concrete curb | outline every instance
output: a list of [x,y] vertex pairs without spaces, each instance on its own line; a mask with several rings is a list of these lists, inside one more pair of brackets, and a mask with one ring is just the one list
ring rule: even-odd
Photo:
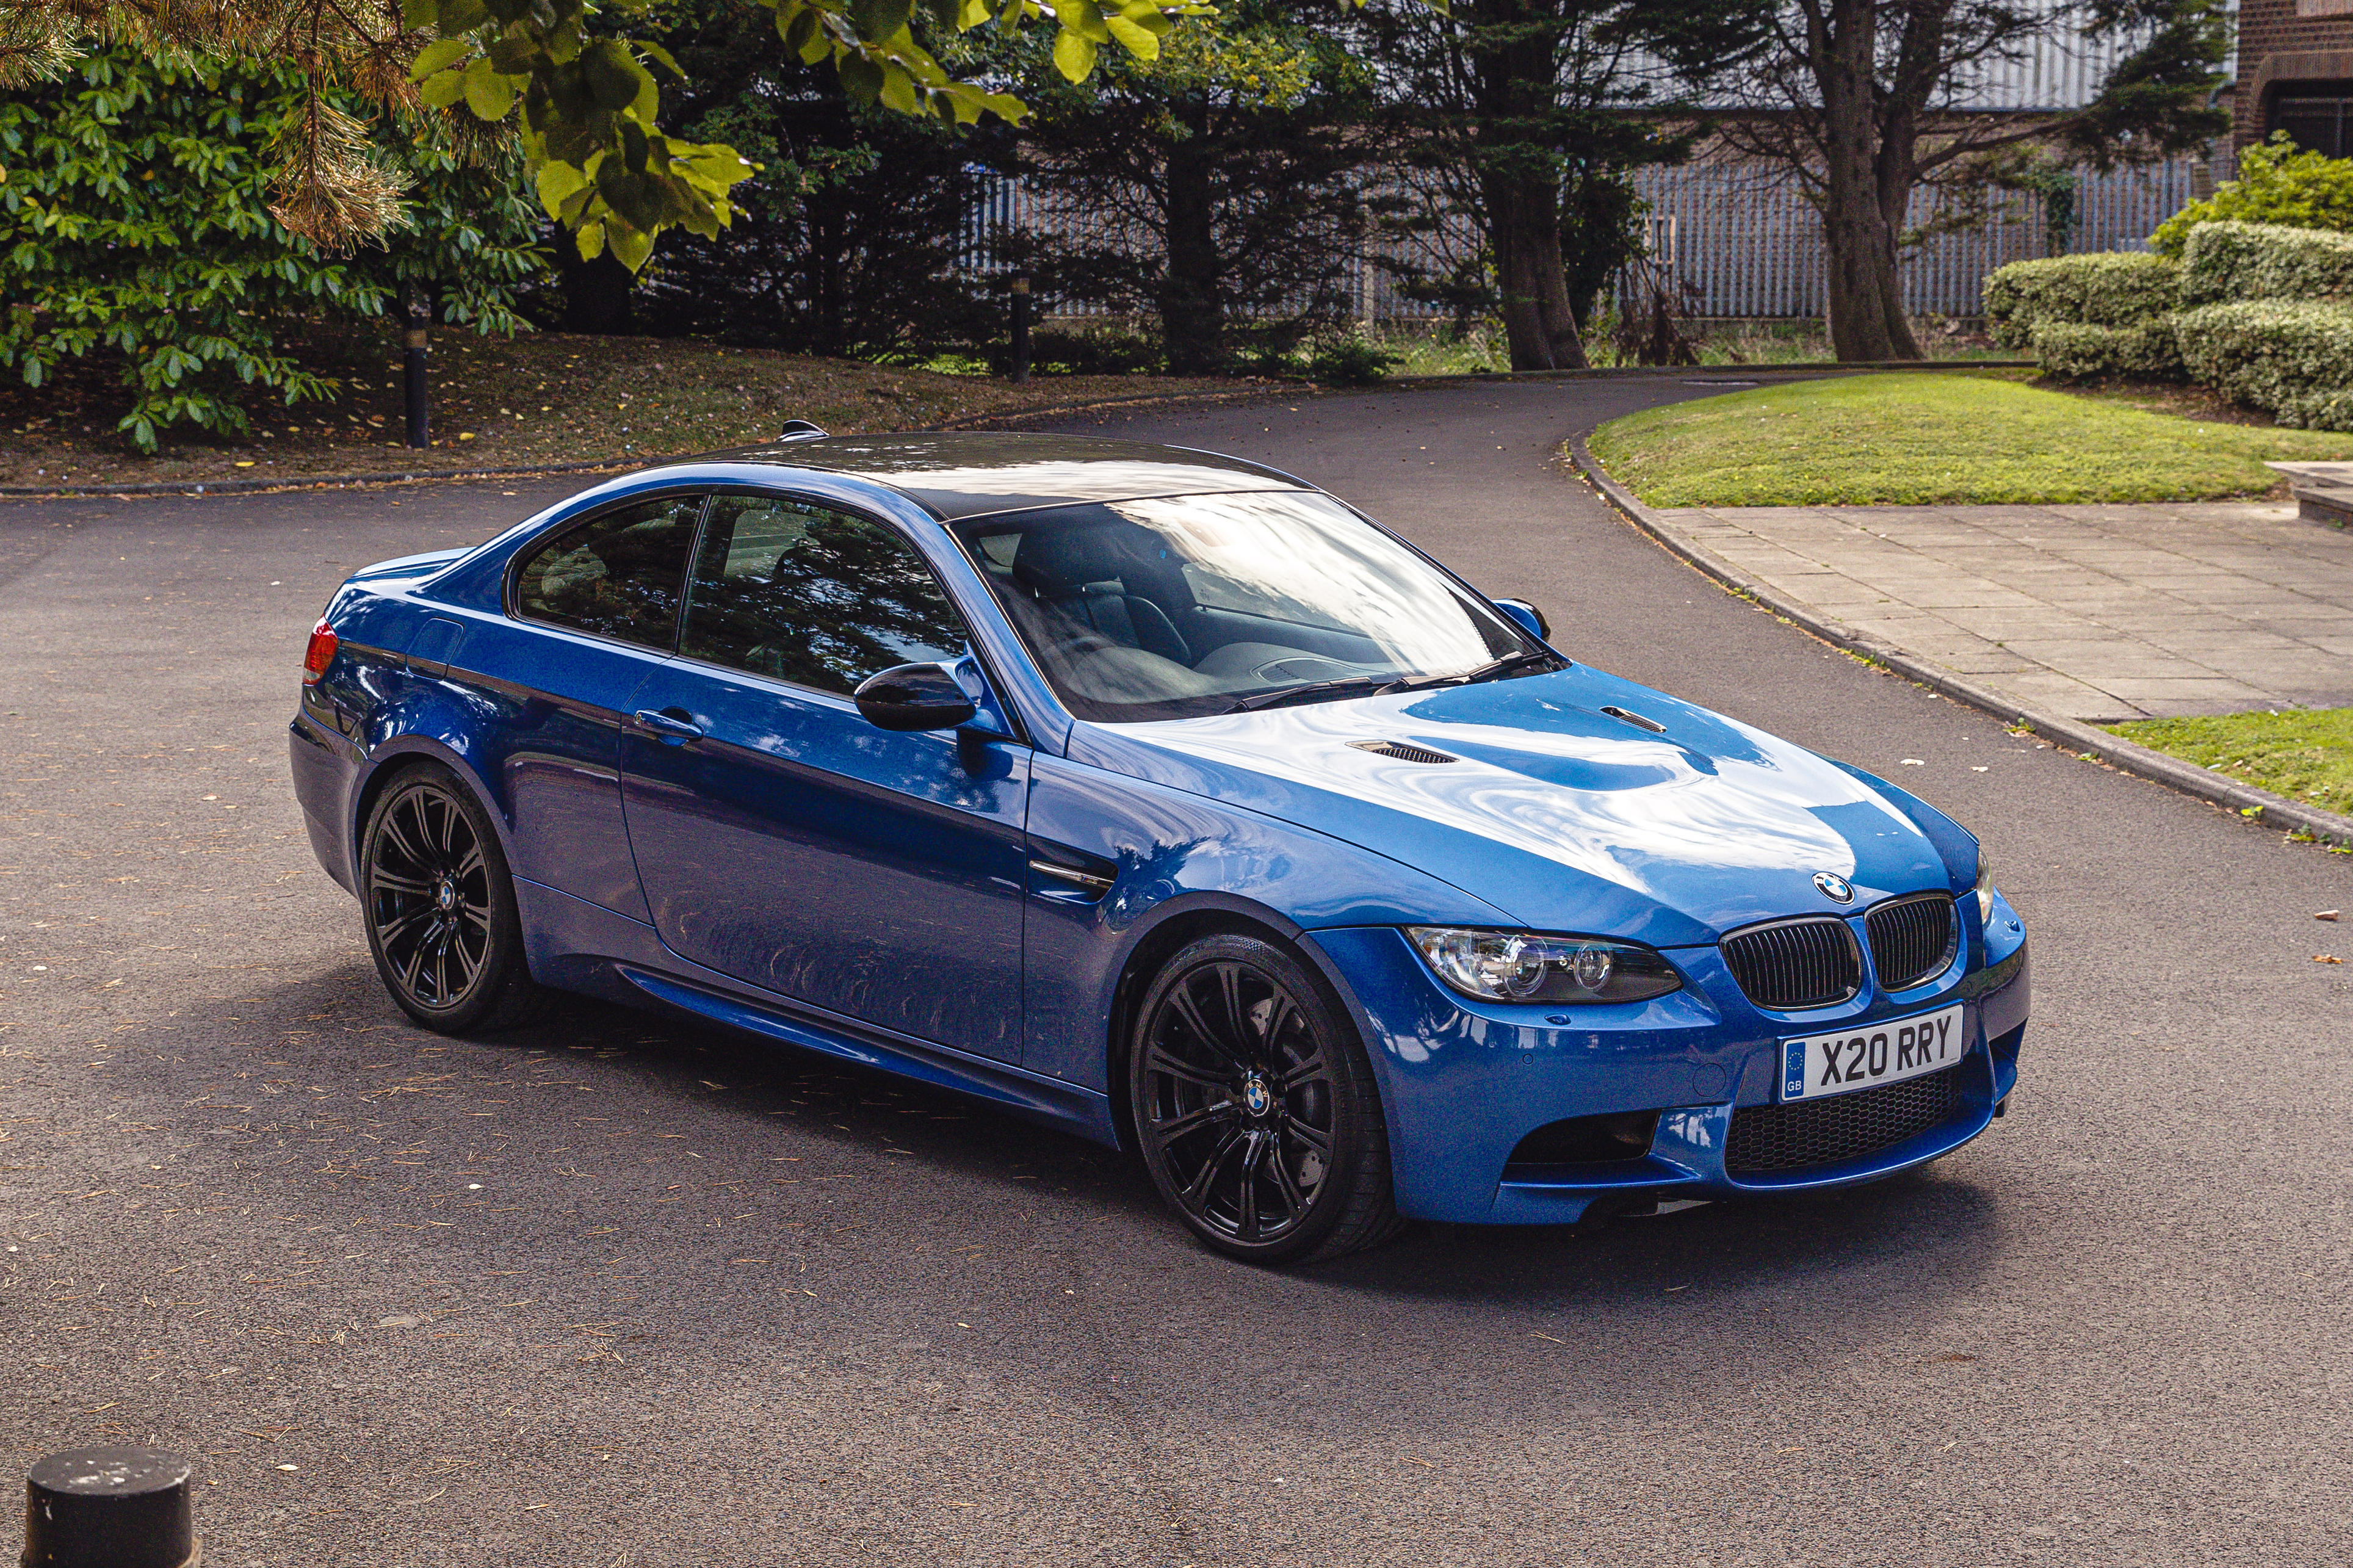
[[1571,438],[1568,453],[1580,474],[1632,524],[1712,578],[1832,644],[1872,659],[1939,693],[2027,729],[2088,758],[2237,812],[2251,820],[2310,835],[2322,842],[2353,848],[2353,819],[2288,799],[2088,725],[2029,708],[1945,668],[1848,626],[1751,577],[1697,542],[1686,537],[1612,479],[1588,448],[1589,430]]
[[[1685,379],[1697,373],[1715,372],[1728,380],[1751,380],[1762,375],[1793,374],[1816,377],[1831,372],[1950,371],[2033,367],[2033,361],[1810,363],[1762,366],[1623,367],[1563,371],[1502,372],[1388,378],[1364,387],[1337,387],[1304,383],[1203,392],[1089,400],[971,416],[935,426],[946,430],[1012,426],[1016,422],[1060,418],[1077,414],[1149,406],[1219,405],[1252,400],[1360,395],[1388,390],[1419,391],[1483,383],[1558,380],[1634,379],[1664,375]],[[607,472],[657,465],[695,454],[677,453],[656,457],[632,457],[564,464],[528,465],[443,470],[389,470],[314,476],[57,486],[0,485],[0,500],[73,499],[78,497],[199,496],[290,491],[368,485]]]

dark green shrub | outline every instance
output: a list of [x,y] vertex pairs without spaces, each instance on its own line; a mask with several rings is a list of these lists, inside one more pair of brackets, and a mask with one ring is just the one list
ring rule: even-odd
[[2049,322],[2129,329],[2149,324],[2175,306],[2180,264],[2170,258],[2147,253],[2088,253],[2013,263],[1996,269],[1985,281],[1984,300],[1989,325],[1998,345],[2016,350],[2031,346],[2036,328]]
[[2275,225],[2224,221],[2199,224],[2190,234],[2183,256],[2179,300],[2183,307],[2266,299],[2322,300],[2353,298],[2353,234]]
[[298,361],[285,345],[291,330],[308,321],[379,317],[405,279],[437,284],[444,319],[491,333],[518,331],[511,287],[535,268],[538,212],[512,151],[471,166],[430,130],[422,144],[385,132],[382,146],[412,177],[406,227],[349,257],[331,257],[287,233],[269,213],[272,141],[301,108],[303,77],[297,67],[241,61],[165,62],[124,46],[87,54],[62,79],[16,90],[0,102],[0,361],[39,387],[69,359],[118,354],[128,408],[116,426],[143,451],[175,424],[236,436],[250,428],[242,401],[262,388],[287,403],[333,396],[338,384]]
[[2038,368],[2043,374],[2068,380],[2092,380],[2118,375],[2138,380],[2179,379],[2185,372],[2169,318],[2162,317],[2147,324],[2129,328],[2053,321],[2036,326],[2031,342]]
[[1364,339],[1352,337],[1322,340],[1312,346],[1304,367],[1308,377],[1320,384],[1337,386],[1365,386],[1379,383],[1402,357]]
[[2336,405],[2329,401],[2341,389],[2353,388],[2353,306],[2325,302],[2275,300],[2208,305],[2178,313],[2172,321],[2181,357],[2191,377],[2232,400],[2303,422]]

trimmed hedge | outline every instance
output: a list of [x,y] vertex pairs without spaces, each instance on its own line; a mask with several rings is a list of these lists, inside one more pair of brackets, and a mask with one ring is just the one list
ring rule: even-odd
[[2341,389],[2293,394],[2284,399],[2275,413],[2276,423],[2283,426],[2342,432],[2353,431],[2353,391]]
[[2092,253],[2012,263],[1997,269],[1985,280],[1985,310],[1996,342],[2013,350],[2031,346],[2036,328],[2049,322],[2114,328],[2145,327],[2175,307],[2181,264],[2170,258],[2145,253]]
[[2031,339],[2033,354],[2041,374],[2070,380],[2084,380],[2117,375],[2144,379],[2178,379],[2183,375],[2183,365],[2169,317],[2162,317],[2143,326],[2112,327],[2054,321],[2035,326]]
[[2259,300],[2334,300],[2353,298],[2353,235],[2319,229],[2240,222],[2212,222],[2198,225],[2188,240],[2180,273],[2179,303],[2183,308]]
[[2171,321],[2182,360],[2190,375],[2232,400],[2273,411],[2281,421],[2332,429],[2353,427],[2353,421],[2336,423],[2353,398],[2337,389],[2353,388],[2353,306],[2318,301],[2274,300],[2207,305],[2178,313]]

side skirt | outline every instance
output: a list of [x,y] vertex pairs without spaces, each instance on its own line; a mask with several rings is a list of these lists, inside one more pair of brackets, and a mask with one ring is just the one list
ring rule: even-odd
[[532,972],[543,984],[661,1011],[673,1011],[741,1033],[892,1073],[976,1099],[997,1110],[1112,1147],[1119,1146],[1109,1099],[1098,1092],[827,1012],[707,971],[668,952],[651,927],[544,885],[517,878]]

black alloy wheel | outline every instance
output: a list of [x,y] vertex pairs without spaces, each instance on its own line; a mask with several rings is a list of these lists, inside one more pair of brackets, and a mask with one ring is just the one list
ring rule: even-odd
[[1354,1029],[1303,964],[1271,942],[1229,934],[1196,941],[1170,960],[1144,998],[1130,1061],[1131,1108],[1140,1152],[1158,1191],[1202,1240],[1232,1256],[1269,1263],[1332,1257],[1379,1243],[1402,1227],[1394,1205],[1385,1128],[1371,1073]]
[[380,976],[396,1002],[421,1025],[444,1033],[515,1026],[538,1014],[547,996],[529,977],[512,879],[488,816],[457,778],[438,764],[423,764],[402,774],[379,796],[364,834],[361,875],[369,942]]

